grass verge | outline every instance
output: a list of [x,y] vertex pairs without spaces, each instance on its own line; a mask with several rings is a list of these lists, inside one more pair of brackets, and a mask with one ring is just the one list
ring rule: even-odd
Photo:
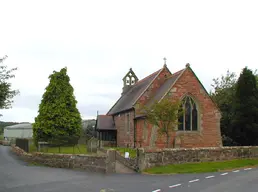
[[31,162],[27,165],[30,166],[40,166],[45,167],[47,166],[39,163],[33,162]]
[[4,140],[4,136],[2,135],[0,135],[0,140]]
[[[47,147],[42,149],[41,152],[49,153],[53,153],[68,154],[85,154],[89,153],[87,151],[86,145],[81,145],[83,144],[79,145],[78,145],[74,147],[70,147],[69,145],[69,147],[65,146],[58,148],[60,147]],[[31,153],[36,152],[37,152],[37,150],[35,146],[36,145],[31,144],[29,150]]]
[[224,161],[216,162],[206,162],[196,163],[176,164],[171,164],[171,165],[155,167],[144,170],[145,173],[154,174],[166,174],[185,173],[199,173],[212,172],[216,172],[224,170],[231,170],[237,168],[245,167],[250,166],[257,166],[258,164],[258,159],[239,159],[237,160]]
[[105,148],[108,149],[113,149],[117,151],[123,156],[125,155],[125,152],[129,152],[129,156],[132,158],[135,158],[137,156],[137,152],[136,149],[132,148],[128,148],[114,147],[110,148],[110,147]]

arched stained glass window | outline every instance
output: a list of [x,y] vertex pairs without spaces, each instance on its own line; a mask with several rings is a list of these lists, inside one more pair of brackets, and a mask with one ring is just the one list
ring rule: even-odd
[[183,112],[181,116],[179,116],[178,121],[179,121],[178,130],[185,131],[197,131],[198,129],[198,110],[196,104],[193,99],[189,96],[186,96],[183,100],[180,108],[180,112],[184,111]]

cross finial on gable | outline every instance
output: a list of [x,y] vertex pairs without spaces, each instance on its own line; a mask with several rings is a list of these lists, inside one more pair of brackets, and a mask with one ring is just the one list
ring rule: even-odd
[[166,59],[167,61],[166,57],[163,58],[164,62],[164,68],[166,65]]
[[165,56],[163,59],[164,60],[164,64],[166,64],[166,60],[167,60]]
[[190,64],[188,63],[187,62],[186,67],[190,67]]

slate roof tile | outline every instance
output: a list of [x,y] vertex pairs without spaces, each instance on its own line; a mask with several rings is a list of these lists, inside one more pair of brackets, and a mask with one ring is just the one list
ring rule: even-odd
[[113,119],[113,117],[108,115],[98,115],[97,119],[97,123],[96,128],[98,130],[116,130]]
[[132,108],[133,106],[133,104],[143,92],[148,86],[156,76],[162,69],[161,69],[157,71],[148,76],[143,79],[139,81],[134,85],[125,93],[124,93],[110,110],[107,114],[107,115],[111,115],[127,110]]

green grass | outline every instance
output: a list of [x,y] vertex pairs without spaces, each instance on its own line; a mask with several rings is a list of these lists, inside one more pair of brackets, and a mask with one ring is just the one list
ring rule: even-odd
[[4,136],[2,135],[0,135],[0,140],[4,140]]
[[225,161],[215,162],[208,162],[196,163],[176,164],[171,164],[171,165],[155,167],[147,169],[144,171],[145,173],[156,174],[164,174],[183,173],[196,173],[215,172],[225,170],[231,170],[237,168],[245,167],[250,166],[257,166],[258,164],[258,159],[240,159],[238,160]]
[[129,157],[134,158],[137,156],[137,152],[136,149],[132,148],[125,148],[117,147],[113,147],[111,148],[104,148],[107,149],[115,149],[117,151],[123,156],[125,155],[125,152],[129,152]]
[[[60,147],[60,153],[59,151],[59,147],[50,147],[42,149],[41,152],[49,153],[53,153],[70,154],[87,154],[87,150],[86,145],[79,145],[74,147],[69,147],[63,146],[65,147]],[[29,149],[30,153],[37,152],[37,150],[35,146],[36,145],[31,144]]]
[[39,163],[34,162],[30,162],[29,164],[28,162],[28,166],[44,166],[42,167],[47,166]]

